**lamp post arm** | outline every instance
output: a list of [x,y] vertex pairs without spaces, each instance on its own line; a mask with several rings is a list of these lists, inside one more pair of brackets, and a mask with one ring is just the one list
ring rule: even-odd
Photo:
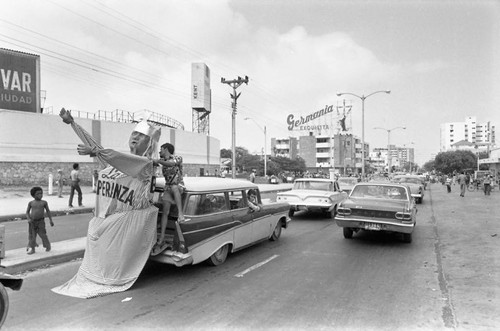
[[364,100],[365,99],[375,94],[379,93],[383,93],[390,94],[391,91],[389,90],[381,90],[373,92],[366,96],[363,96]]
[[360,96],[353,93],[348,92],[345,92],[341,93],[337,93],[337,96],[346,95],[351,95],[356,97],[362,100],[366,97],[362,96]]

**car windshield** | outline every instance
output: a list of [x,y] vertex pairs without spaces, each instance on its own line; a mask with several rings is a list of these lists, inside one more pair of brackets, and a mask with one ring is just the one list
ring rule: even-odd
[[421,184],[421,180],[416,178],[413,178],[403,177],[398,179],[398,182],[402,183],[406,183]]
[[354,185],[358,182],[356,178],[339,178],[338,181],[340,185],[343,184],[350,185]]
[[321,181],[296,181],[293,187],[293,189],[300,190],[316,190],[329,191],[333,191],[333,183],[331,182]]
[[390,199],[407,200],[408,196],[406,190],[402,187],[382,185],[358,185],[352,190],[350,197],[362,198],[364,197],[373,198]]

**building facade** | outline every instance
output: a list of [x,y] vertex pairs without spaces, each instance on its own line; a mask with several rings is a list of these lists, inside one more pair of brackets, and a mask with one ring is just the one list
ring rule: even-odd
[[496,145],[495,128],[489,121],[484,123],[477,123],[476,116],[468,116],[464,122],[450,122],[441,124],[440,129],[440,151],[444,152],[445,151],[456,149],[454,145],[458,142],[465,141],[477,146],[486,146],[493,147]]
[[[281,156],[293,159],[300,156],[305,162],[308,171],[316,171],[334,168],[338,172],[342,174],[355,173],[361,172],[362,152],[362,146],[361,139],[350,134],[336,134],[332,137],[325,135],[314,135],[311,131],[308,135],[297,137],[271,138],[271,156]],[[365,143],[365,160],[368,160],[369,145]]]
[[395,145],[390,145],[390,154],[388,148],[374,148],[370,155],[370,165],[378,171],[388,171],[389,164],[399,169],[409,164],[413,165],[415,163],[414,158],[414,148],[403,147],[399,147]]

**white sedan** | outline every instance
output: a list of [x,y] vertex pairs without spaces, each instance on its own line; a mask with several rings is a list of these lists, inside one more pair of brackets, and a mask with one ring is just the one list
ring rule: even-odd
[[308,211],[318,210],[329,214],[332,218],[335,216],[338,204],[347,198],[347,193],[342,191],[335,190],[334,180],[330,179],[314,178],[302,178],[300,179],[296,179],[292,190],[278,193],[277,198],[277,202],[286,202],[290,205],[289,216],[292,217],[295,211],[305,210]]

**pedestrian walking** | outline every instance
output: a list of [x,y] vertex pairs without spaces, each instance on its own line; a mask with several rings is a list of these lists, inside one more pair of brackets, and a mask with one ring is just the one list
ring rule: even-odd
[[75,191],[78,193],[78,203],[79,207],[83,207],[82,201],[83,197],[82,196],[82,192],[80,186],[79,170],[79,166],[78,162],[73,164],[73,169],[70,174],[71,181],[71,185],[69,201],[68,206],[72,208],[73,206],[73,199]]
[[50,221],[50,225],[54,226],[50,210],[47,201],[42,200],[43,195],[43,191],[41,187],[34,187],[29,191],[34,200],[30,201],[27,206],[26,215],[29,225],[29,237],[28,250],[27,254],[31,255],[35,253],[36,241],[36,236],[39,235],[42,240],[43,245],[48,253],[51,249],[51,245],[46,232],[44,217],[45,211]]
[[451,193],[451,188],[452,180],[451,176],[450,176],[446,178],[445,182],[447,189],[447,193]]
[[64,182],[64,179],[62,169],[58,169],[57,172],[58,172],[56,180],[56,184],[58,188],[58,196],[59,198],[63,198],[62,194]]
[[255,176],[256,171],[257,170],[253,169],[249,176],[248,180],[252,182],[253,184],[255,181],[256,174]]
[[463,197],[465,196],[465,192],[467,184],[467,178],[464,171],[462,171],[460,175],[459,175],[457,179],[460,186],[460,196]]
[[483,182],[484,187],[484,191],[485,195],[490,195],[491,191],[491,186],[492,176],[488,174],[488,175],[485,176]]

